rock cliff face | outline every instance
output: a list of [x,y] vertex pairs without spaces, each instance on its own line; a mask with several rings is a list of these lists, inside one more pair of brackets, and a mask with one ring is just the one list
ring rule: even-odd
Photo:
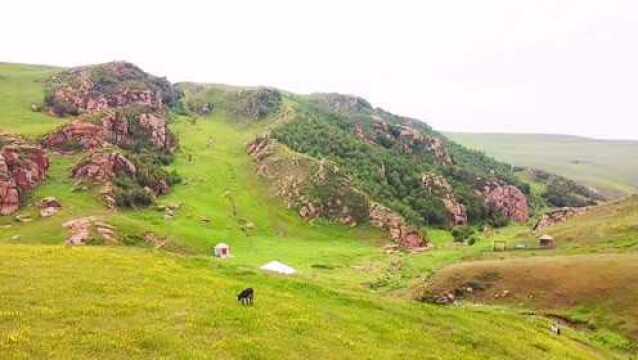
[[0,215],[8,215],[17,211],[28,192],[33,190],[45,180],[49,166],[49,161],[45,150],[38,147],[27,144],[18,139],[12,138],[5,136],[0,136],[0,143],[4,144],[0,152]]
[[422,177],[422,184],[428,191],[432,195],[440,198],[448,211],[449,221],[451,225],[466,225],[468,222],[466,207],[457,200],[452,187],[445,178],[434,173],[425,173]]
[[565,207],[550,211],[542,215],[542,216],[535,225],[533,229],[535,231],[541,231],[551,226],[565,222],[571,218],[584,213],[588,211],[590,207],[581,207],[577,208],[571,207]]
[[131,105],[143,105],[158,110],[168,105],[172,105],[178,98],[178,94],[166,79],[155,77],[144,72],[133,64],[122,62],[113,62],[104,64],[75,68],[58,73],[47,81],[47,95],[45,101],[50,113],[57,116],[74,115],[97,112],[111,108],[125,107]]
[[493,181],[485,184],[480,191],[480,194],[484,197],[486,205],[490,211],[498,212],[507,218],[514,221],[521,223],[527,222],[529,218],[529,208],[527,198],[519,189],[514,186]]
[[366,195],[355,188],[347,177],[343,175],[335,165],[326,161],[321,161],[295,153],[268,136],[262,136],[247,146],[247,151],[256,161],[258,174],[270,180],[276,194],[286,202],[289,208],[296,208],[300,216],[307,220],[323,217],[352,227],[368,220],[374,226],[386,231],[394,242],[405,248],[424,248],[428,243],[417,229],[409,226],[401,216],[380,204],[371,202]]

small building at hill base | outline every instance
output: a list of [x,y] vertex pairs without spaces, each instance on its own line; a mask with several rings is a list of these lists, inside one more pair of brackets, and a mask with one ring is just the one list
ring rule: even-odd
[[286,275],[292,275],[296,273],[295,269],[287,265],[277,261],[272,261],[259,268],[262,270],[281,274]]
[[215,257],[222,258],[227,258],[231,256],[230,250],[230,246],[224,243],[220,243],[215,246],[213,254]]
[[547,234],[543,234],[539,239],[539,244],[541,248],[554,248],[555,246],[555,241],[553,237]]

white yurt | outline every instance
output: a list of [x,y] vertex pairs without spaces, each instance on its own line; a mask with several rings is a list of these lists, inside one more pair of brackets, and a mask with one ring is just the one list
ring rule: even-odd
[[220,258],[227,258],[231,256],[230,250],[230,246],[224,243],[220,243],[215,246],[214,251],[214,256]]
[[286,275],[292,275],[296,273],[297,271],[293,268],[287,265],[277,261],[272,261],[259,268],[263,270],[276,273]]

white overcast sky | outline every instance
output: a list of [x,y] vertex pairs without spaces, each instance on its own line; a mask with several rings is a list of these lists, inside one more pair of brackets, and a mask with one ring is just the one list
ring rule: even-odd
[[117,60],[128,60],[157,75],[165,75],[172,81],[186,80],[244,85],[267,85],[297,92],[337,92],[359,95],[390,111],[423,119],[439,130],[470,131],[559,133],[604,138],[638,139],[638,0],[560,0],[372,1],[257,1],[135,1],[49,1],[5,0],[0,6],[0,61],[49,64],[69,66]]

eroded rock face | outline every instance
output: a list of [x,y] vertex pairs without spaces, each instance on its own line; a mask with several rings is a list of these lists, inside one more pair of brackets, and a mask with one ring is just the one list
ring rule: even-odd
[[48,157],[45,150],[38,147],[29,145],[17,139],[5,137],[0,139],[5,144],[0,151],[0,215],[8,215],[13,213],[18,210],[23,199],[27,192],[32,191],[45,180],[49,165]]
[[418,230],[408,225],[400,215],[378,203],[372,203],[370,207],[369,218],[372,225],[388,232],[392,240],[401,246],[407,248],[420,248],[425,246],[428,244]]
[[554,225],[563,223],[575,216],[582,214],[586,212],[591,208],[588,207],[565,207],[550,211],[544,214],[535,225],[533,229],[535,231],[541,231],[549,227]]
[[122,62],[113,62],[104,64],[75,68],[61,72],[51,77],[47,82],[48,95],[45,100],[51,114],[59,116],[96,112],[112,108],[123,107],[131,105],[142,105],[158,110],[166,105],[170,105],[177,100],[178,94],[166,79],[155,77],[144,72],[133,64]]
[[452,187],[444,177],[434,173],[426,173],[422,175],[422,184],[431,194],[440,198],[448,211],[448,216],[450,224],[455,226],[458,225],[466,225],[468,222],[466,207],[457,200]]
[[497,182],[489,182],[483,186],[480,192],[485,199],[485,203],[490,210],[498,212],[509,219],[521,223],[527,222],[529,218],[529,208],[527,198],[519,189],[514,186]]

